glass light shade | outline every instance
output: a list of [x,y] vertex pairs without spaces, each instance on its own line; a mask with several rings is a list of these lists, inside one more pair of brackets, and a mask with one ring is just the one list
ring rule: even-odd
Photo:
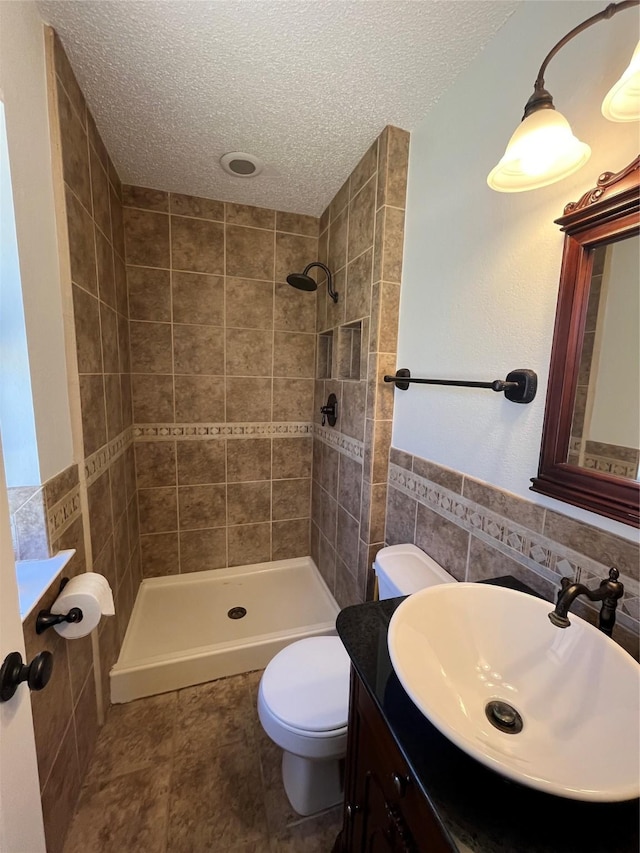
[[605,97],[602,106],[602,113],[604,117],[612,121],[621,122],[640,120],[640,41],[635,50],[629,65],[621,77],[614,85]]
[[539,109],[524,119],[511,137],[504,155],[488,176],[487,183],[492,189],[502,192],[519,192],[543,187],[571,175],[586,163],[591,153],[590,147],[575,137],[566,119],[555,109]]

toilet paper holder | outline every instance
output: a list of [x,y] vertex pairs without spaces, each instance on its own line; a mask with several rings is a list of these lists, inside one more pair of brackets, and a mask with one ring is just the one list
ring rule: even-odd
[[[72,607],[67,614],[54,614],[45,609],[40,610],[36,618],[35,628],[38,635],[42,633],[49,628],[64,622],[73,623],[77,623],[83,621],[83,613],[81,608],[77,607]],[[61,580],[58,594],[60,594],[70,579],[67,577]]]

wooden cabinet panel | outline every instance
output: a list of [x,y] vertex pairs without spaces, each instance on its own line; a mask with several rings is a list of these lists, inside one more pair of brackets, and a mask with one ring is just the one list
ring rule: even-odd
[[449,853],[453,849],[444,835],[434,814],[412,777],[409,769],[376,706],[352,669],[349,728],[346,768],[344,826],[333,853]]

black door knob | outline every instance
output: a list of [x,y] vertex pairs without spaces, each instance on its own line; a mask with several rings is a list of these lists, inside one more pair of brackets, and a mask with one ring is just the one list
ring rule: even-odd
[[5,702],[12,698],[20,684],[26,680],[30,690],[41,690],[48,684],[53,670],[53,657],[51,652],[43,651],[34,657],[30,665],[24,665],[20,652],[11,652],[5,659],[0,670],[0,702]]

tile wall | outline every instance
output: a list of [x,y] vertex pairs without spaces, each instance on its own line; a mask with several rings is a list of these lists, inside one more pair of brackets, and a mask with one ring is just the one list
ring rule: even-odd
[[311,482],[311,421],[315,363],[315,293],[303,293],[286,285],[285,277],[318,257],[318,222],[316,218],[125,185],[123,193],[129,303],[135,451],[143,576],[149,577],[220,568],[308,555]]
[[[437,561],[459,581],[473,581],[510,574],[518,578],[550,601],[555,601],[563,575],[594,588],[607,575],[611,566],[617,567],[626,592],[618,605],[614,638],[637,659],[640,618],[640,556],[637,544],[573,519],[461,473],[392,447],[390,457],[385,544],[413,542]],[[577,600],[571,609],[592,622],[597,620],[598,606]]]
[[[337,600],[343,605],[371,595],[370,556],[383,543],[387,468],[394,392],[380,377],[395,370],[409,135],[391,126],[375,141],[318,222],[315,218],[134,187],[123,187],[131,346],[133,412],[143,575],[149,577],[312,554]],[[340,298],[334,306],[322,279],[317,294],[297,291],[286,284],[286,276],[316,259],[330,266]],[[340,417],[335,429],[321,427],[319,409],[331,391],[339,398]]]
[[[371,560],[384,541],[384,521],[387,487],[387,472],[393,410],[393,385],[383,384],[382,376],[395,373],[409,139],[407,132],[389,125],[372,144],[320,219],[319,259],[330,268],[339,302],[332,303],[323,276],[318,292],[316,327],[318,334],[318,370],[315,387],[311,554],[341,607],[372,597]],[[331,392],[337,396],[339,414],[336,426],[322,425],[320,410]]]
[[67,330],[74,351],[69,366],[72,387],[77,376],[81,431],[75,446],[83,461],[80,476],[82,504],[86,509],[89,538],[87,567],[105,576],[113,589],[117,617],[101,621],[99,641],[103,709],[108,705],[108,671],[116,660],[140,581],[137,509],[133,445],[128,306],[124,252],[124,236],[120,182],[59,40],[51,34],[56,77],[55,101],[59,127],[70,265],[70,288],[73,323]]
[[[35,735],[48,853],[61,851],[97,735],[100,720],[109,701],[108,670],[117,657],[140,579],[129,365],[128,318],[120,183],[56,33],[47,28],[46,35],[53,160],[61,181],[56,188],[64,291],[67,368],[72,400],[75,456],[79,461],[28,494],[12,489],[12,525],[17,558],[46,557],[62,549],[75,549],[75,555],[42,596],[23,623],[27,659],[46,649],[54,653],[54,671],[46,691],[31,693]],[[110,581],[116,603],[116,616],[103,619],[97,636],[66,642],[52,629],[39,636],[35,632],[35,617],[40,609],[49,607],[58,595],[62,575],[71,577],[88,570],[98,571]]]

